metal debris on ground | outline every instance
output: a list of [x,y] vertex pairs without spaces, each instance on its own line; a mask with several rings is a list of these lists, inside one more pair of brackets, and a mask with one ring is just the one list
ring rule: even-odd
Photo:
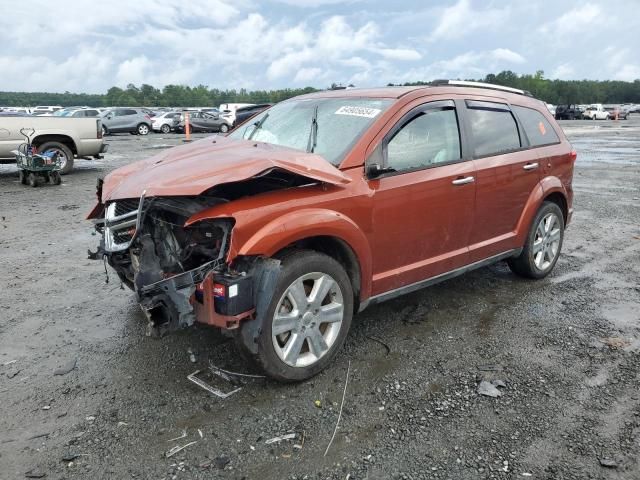
[[346,393],[348,382],[350,370],[350,359],[348,365],[342,399],[339,412],[338,418],[334,429],[333,434],[329,442],[325,451],[324,456],[326,456],[332,444],[338,429],[343,409]]
[[186,444],[182,446],[177,445],[171,449],[166,453],[166,458],[169,458],[177,453],[190,446],[198,442],[194,441],[191,442]]
[[293,446],[295,449],[302,450],[304,445],[305,439],[305,433],[306,433],[303,429],[302,434],[301,443],[299,444],[294,444]]
[[210,363],[209,367],[213,372],[217,372],[232,376],[251,378],[261,379],[266,378],[264,375],[260,375],[240,373],[227,370],[221,368],[214,365]]
[[266,439],[265,444],[269,445],[267,444],[279,443],[285,440],[290,440],[295,438],[296,437],[296,433],[290,433],[284,435],[275,437],[267,440]]
[[187,437],[187,434],[186,429],[183,429],[182,434],[178,437],[171,439],[167,440],[167,442],[171,442],[182,439]]
[[[228,392],[224,392],[208,384],[196,376],[200,374],[200,370],[197,370],[191,374],[187,376],[187,379],[207,391],[220,398],[225,399],[241,390],[242,387],[235,388],[235,389]],[[211,371],[224,378],[230,381],[229,377],[224,377],[218,372]]]

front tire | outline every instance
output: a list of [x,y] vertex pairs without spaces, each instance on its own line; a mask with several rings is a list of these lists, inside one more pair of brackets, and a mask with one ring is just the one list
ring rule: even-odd
[[60,173],[63,175],[70,173],[73,169],[74,163],[74,158],[73,153],[69,147],[64,144],[57,142],[47,142],[38,147],[38,151],[41,153],[44,153],[48,151],[54,151],[58,153],[58,158],[60,161]]
[[27,181],[28,179],[28,184],[32,187],[37,187],[38,185],[37,178],[35,174],[31,172],[31,173],[28,174]]
[[[350,280],[343,267],[334,259],[324,254],[307,250],[295,250],[282,257],[280,277],[271,302],[264,318],[255,321],[262,321],[257,342],[257,355],[249,354],[259,368],[271,378],[284,382],[302,381],[312,377],[327,367],[335,357],[343,344],[349,330],[353,314],[353,292]],[[248,354],[248,346],[242,344],[243,335],[236,335],[241,350]]]
[[24,170],[19,170],[19,178],[20,182],[22,185],[26,185],[27,183],[27,176]]
[[546,277],[553,269],[560,255],[564,234],[564,218],[561,210],[557,204],[546,201],[541,206],[533,221],[522,252],[518,257],[508,260],[508,264],[512,271],[521,276],[534,279],[540,279]]

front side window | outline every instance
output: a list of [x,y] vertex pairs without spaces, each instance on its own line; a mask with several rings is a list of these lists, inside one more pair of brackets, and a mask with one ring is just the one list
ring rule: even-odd
[[412,118],[399,130],[392,136],[387,145],[387,166],[397,171],[418,169],[452,162],[461,159],[460,138],[456,113],[454,107],[444,109],[429,109]]
[[474,146],[475,157],[497,155],[521,148],[519,132],[515,119],[506,105],[486,102],[467,101],[467,111],[470,122]]
[[554,144],[560,142],[559,138],[549,122],[542,113],[534,109],[514,105],[512,108],[520,121],[532,147]]
[[334,165],[339,165],[350,148],[368,128],[393,101],[388,99],[362,98],[318,98],[289,100],[276,105],[253,119],[251,123],[230,134],[230,138],[255,140],[318,154]]

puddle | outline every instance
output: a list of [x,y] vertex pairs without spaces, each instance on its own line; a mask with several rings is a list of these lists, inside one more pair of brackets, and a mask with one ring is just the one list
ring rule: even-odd
[[621,330],[637,329],[640,328],[640,310],[638,302],[624,302],[613,305],[603,307],[602,312],[603,316],[617,328]]

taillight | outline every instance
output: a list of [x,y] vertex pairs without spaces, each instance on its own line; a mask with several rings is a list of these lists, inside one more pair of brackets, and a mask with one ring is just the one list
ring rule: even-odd
[[570,160],[573,162],[575,162],[577,158],[577,152],[575,149],[570,152]]

